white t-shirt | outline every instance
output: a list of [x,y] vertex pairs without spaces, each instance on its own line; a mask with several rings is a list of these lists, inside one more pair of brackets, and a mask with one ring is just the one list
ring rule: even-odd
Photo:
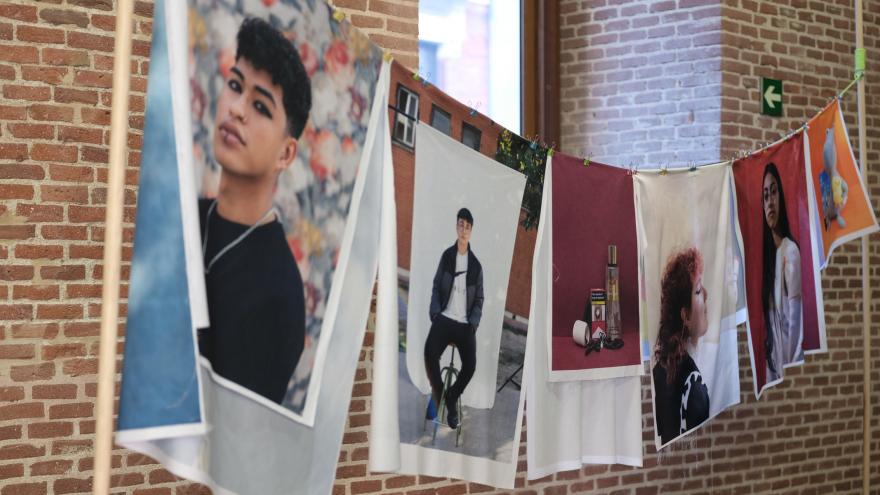
[[468,263],[468,251],[463,254],[457,254],[454,280],[449,301],[446,308],[442,314],[447,317],[461,323],[467,323],[467,295],[466,278]]

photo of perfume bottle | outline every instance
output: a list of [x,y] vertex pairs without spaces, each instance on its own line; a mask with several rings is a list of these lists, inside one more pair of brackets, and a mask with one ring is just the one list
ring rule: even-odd
[[607,261],[605,273],[605,288],[595,288],[591,289],[583,321],[577,320],[573,326],[572,336],[578,345],[587,348],[587,354],[604,348],[614,350],[622,348],[624,343],[622,335],[618,257],[618,250],[616,245],[610,244],[607,249]]
[[608,261],[606,269],[606,306],[605,310],[606,318],[606,332],[608,340],[615,341],[621,340],[622,334],[620,312],[620,298],[619,283],[618,260],[617,245],[608,245]]

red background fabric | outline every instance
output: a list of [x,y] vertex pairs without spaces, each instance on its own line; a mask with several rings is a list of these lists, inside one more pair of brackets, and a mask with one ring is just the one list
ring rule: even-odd
[[815,281],[813,277],[813,249],[809,232],[809,217],[805,171],[803,134],[799,133],[786,141],[754,155],[735,162],[733,170],[736,188],[738,218],[743,241],[746,276],[746,289],[755,378],[757,390],[761,390],[766,383],[766,365],[764,343],[766,332],[761,301],[763,261],[763,201],[762,194],[764,169],[767,163],[774,162],[781,177],[789,224],[792,235],[799,247],[801,264],[804,339],[803,350],[820,348]]
[[[583,160],[557,153],[552,158],[553,306],[553,359],[551,366],[553,370],[576,370],[640,364],[637,245],[632,177],[623,169],[596,163],[584,167]],[[624,347],[617,350],[607,350],[584,357],[584,349],[576,345],[572,338],[572,328],[575,321],[583,319],[591,288],[604,288],[609,244],[618,245],[618,263],[620,286],[620,308]]]

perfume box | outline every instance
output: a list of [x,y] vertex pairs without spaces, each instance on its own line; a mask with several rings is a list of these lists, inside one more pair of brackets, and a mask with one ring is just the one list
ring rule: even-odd
[[598,332],[604,333],[607,331],[606,318],[606,303],[607,295],[605,289],[591,289],[590,294],[590,326],[591,330],[594,335]]

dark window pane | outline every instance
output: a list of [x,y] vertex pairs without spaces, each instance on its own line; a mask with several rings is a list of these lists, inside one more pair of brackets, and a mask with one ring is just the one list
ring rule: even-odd
[[444,133],[451,136],[452,125],[451,124],[451,115],[443,110],[436,106],[433,106],[431,118],[431,126]]
[[466,123],[463,123],[462,132],[462,143],[471,148],[479,152],[480,148],[481,131],[474,127]]

